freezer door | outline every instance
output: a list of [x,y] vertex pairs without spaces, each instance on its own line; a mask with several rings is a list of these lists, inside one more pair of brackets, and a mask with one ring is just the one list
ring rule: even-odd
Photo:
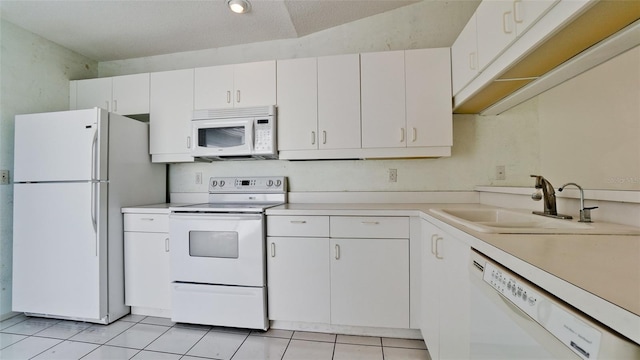
[[106,212],[99,209],[98,202],[106,195],[107,183],[48,183],[14,184],[13,299],[13,311],[46,314],[57,317],[61,316],[95,321],[104,318],[107,314],[107,266],[105,226]]
[[[97,179],[106,180],[106,151],[101,151],[101,147],[106,149],[108,129],[108,113],[100,108],[93,109],[22,115],[17,115],[15,119],[15,159],[14,182],[62,181],[79,181]],[[100,164],[104,165],[101,170]]]

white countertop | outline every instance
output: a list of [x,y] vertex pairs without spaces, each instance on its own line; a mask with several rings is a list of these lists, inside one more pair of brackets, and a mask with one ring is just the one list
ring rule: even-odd
[[428,220],[447,232],[570,304],[640,344],[640,235],[513,234],[495,234],[478,232],[432,213],[428,209],[441,208],[472,208],[493,207],[476,203],[464,204],[420,203],[416,204],[402,203],[380,204],[346,203],[324,204],[302,203],[291,203],[267,209],[267,215],[323,215],[346,216],[415,216]]

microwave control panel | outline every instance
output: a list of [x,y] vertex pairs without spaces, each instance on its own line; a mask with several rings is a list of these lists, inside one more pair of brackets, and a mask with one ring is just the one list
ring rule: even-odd
[[275,136],[273,132],[275,128],[271,123],[274,119],[266,118],[259,118],[255,120],[254,125],[255,132],[254,149],[256,153],[263,153],[261,152],[271,153],[275,145]]

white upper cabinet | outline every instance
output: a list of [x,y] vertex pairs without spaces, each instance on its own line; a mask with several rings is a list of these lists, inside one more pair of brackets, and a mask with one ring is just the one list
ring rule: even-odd
[[284,60],[277,62],[278,132],[278,147],[280,151],[357,149],[361,148],[360,133],[360,66],[358,54]]
[[239,64],[234,65],[235,106],[240,107],[276,105],[276,61],[265,61],[259,62]]
[[113,77],[112,98],[112,111],[122,115],[147,114],[150,112],[150,73],[137,74]]
[[484,0],[478,7],[475,14],[477,18],[477,32],[478,64],[480,72],[489,64],[519,36],[520,36],[555,4],[559,0]]
[[278,130],[278,147],[279,151],[288,150],[314,150],[318,148],[318,89],[317,66],[316,58],[304,58],[300,59],[283,60],[277,62],[277,82],[278,116],[277,122]]
[[481,2],[476,11],[477,29],[478,65],[480,72],[516,38],[515,23],[513,13],[514,8],[513,1],[501,0],[486,0]]
[[410,50],[405,52],[406,98],[407,147],[435,146],[452,146],[453,140],[452,129],[451,92],[451,71],[450,52],[449,48]]
[[195,161],[190,154],[191,149],[191,120],[194,107],[194,69],[188,69],[151,73],[150,114],[150,150],[153,162],[190,162]]
[[112,93],[112,78],[97,78],[95,79],[90,79],[74,81],[76,89],[76,103],[72,110],[77,109],[84,109],[96,107],[99,107],[109,111],[111,107]]
[[150,75],[147,73],[139,74],[72,81],[71,84],[72,90],[70,96],[70,109],[83,109],[95,107],[100,107],[109,111],[123,115],[145,114],[149,113],[149,89]]
[[195,69],[194,109],[197,109],[262,106],[276,104],[276,61],[265,61],[250,63],[207,67]]
[[223,65],[195,69],[194,81],[194,108],[199,109],[234,107],[233,90],[233,65]]
[[343,55],[321,57],[317,58],[318,90],[318,141],[320,149],[356,149],[361,148],[360,82],[360,54]]
[[451,48],[452,84],[452,93],[456,94],[478,74],[478,52],[477,41],[476,18],[476,14],[474,14],[463,29],[454,43]]
[[361,54],[361,95],[362,117],[362,148],[377,148],[406,147],[405,85],[404,60],[404,51],[390,51],[386,52],[368,53]]
[[427,49],[361,54],[362,98],[362,148],[405,148],[448,147],[452,145],[451,75],[450,52],[449,48]]
[[540,19],[554,4],[561,0],[513,0],[514,11],[513,13],[517,37],[521,35],[532,25]]

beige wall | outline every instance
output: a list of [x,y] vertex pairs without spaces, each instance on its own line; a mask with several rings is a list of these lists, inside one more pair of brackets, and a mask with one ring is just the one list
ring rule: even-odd
[[640,190],[640,47],[637,47],[539,96],[540,140],[540,159],[542,172],[560,186],[564,182],[572,181],[591,189]]

